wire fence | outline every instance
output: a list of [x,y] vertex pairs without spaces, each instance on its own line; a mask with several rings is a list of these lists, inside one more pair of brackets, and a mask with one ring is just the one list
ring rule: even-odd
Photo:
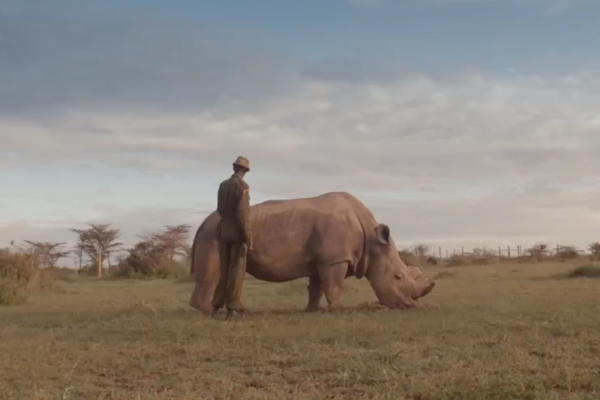
[[421,245],[402,250],[402,252],[409,253],[418,257],[434,257],[440,260],[448,260],[454,257],[459,256],[467,257],[472,256],[480,256],[495,257],[505,259],[516,259],[533,255],[556,256],[560,256],[565,254],[580,255],[590,255],[594,254],[599,250],[585,250],[577,248],[573,246],[565,246],[558,244],[555,246],[544,246],[540,247],[540,245],[524,247],[520,245],[514,246],[485,246],[478,248],[468,248],[464,246],[448,248],[439,246],[437,248]]

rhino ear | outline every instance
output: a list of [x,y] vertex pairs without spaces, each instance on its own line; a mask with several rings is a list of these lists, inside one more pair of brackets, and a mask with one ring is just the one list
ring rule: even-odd
[[375,229],[379,242],[380,242],[385,245],[390,245],[390,227],[384,224],[379,224]]

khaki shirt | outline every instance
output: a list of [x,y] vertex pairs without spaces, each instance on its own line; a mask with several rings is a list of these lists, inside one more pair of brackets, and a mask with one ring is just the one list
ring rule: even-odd
[[247,183],[240,177],[234,174],[228,179],[221,183],[218,192],[218,202],[217,211],[222,218],[216,230],[216,239],[223,241],[249,243],[252,238],[250,222],[249,187]]

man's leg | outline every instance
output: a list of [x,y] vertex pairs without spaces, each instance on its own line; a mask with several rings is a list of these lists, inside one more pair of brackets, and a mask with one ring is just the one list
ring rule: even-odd
[[230,253],[231,244],[225,242],[219,241],[219,247],[220,269],[220,276],[218,284],[215,290],[212,303],[213,309],[213,315],[220,309],[225,305],[227,286],[229,275]]
[[241,299],[243,284],[246,271],[247,249],[247,245],[244,243],[234,243],[231,247],[230,252],[231,268],[229,272],[227,287],[226,304],[228,310],[240,312],[247,311],[243,305]]

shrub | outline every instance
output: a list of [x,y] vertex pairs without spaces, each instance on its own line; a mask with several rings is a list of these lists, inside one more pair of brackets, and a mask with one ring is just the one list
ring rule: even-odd
[[129,255],[124,259],[120,261],[116,269],[113,274],[114,278],[129,279],[179,279],[189,274],[188,269],[179,261],[171,259],[165,252],[163,247],[159,244],[148,241],[143,241],[138,243],[129,251]]
[[562,261],[571,260],[577,259],[579,256],[579,252],[577,248],[573,246],[561,246],[560,248],[559,246],[556,256],[557,258]]
[[417,257],[411,251],[407,250],[402,250],[398,252],[401,259],[405,264],[410,265],[417,265],[418,263]]
[[529,254],[531,261],[535,262],[539,262],[543,260],[543,259],[548,253],[548,245],[544,243],[539,243],[526,250],[525,248],[525,254]]
[[436,257],[432,256],[428,256],[427,261],[426,259],[427,264],[433,265],[437,265],[438,263],[438,259]]
[[476,248],[469,256],[471,264],[478,265],[487,265],[492,263],[497,258],[496,254],[492,251],[485,249]]
[[470,253],[458,254],[454,254],[448,259],[447,266],[451,267],[471,265],[487,265],[492,263],[498,260],[498,256],[493,252],[489,250],[485,249],[476,248]]
[[436,257],[429,255],[429,246],[425,244],[416,244],[411,248],[407,248],[403,249],[398,252],[400,257],[406,265],[411,265],[415,266],[417,265],[421,266],[425,264],[437,265],[438,261]]
[[33,253],[29,253],[22,251],[13,251],[9,249],[0,249],[0,304],[7,305],[21,304],[28,300],[30,294],[40,291],[44,291],[57,290],[59,287],[48,270],[42,270],[37,263],[36,258]]
[[451,255],[448,261],[447,266],[452,267],[469,265],[470,264],[470,260],[465,256],[457,254]]
[[575,269],[568,274],[568,277],[573,278],[600,278],[600,267],[591,265],[585,265]]

